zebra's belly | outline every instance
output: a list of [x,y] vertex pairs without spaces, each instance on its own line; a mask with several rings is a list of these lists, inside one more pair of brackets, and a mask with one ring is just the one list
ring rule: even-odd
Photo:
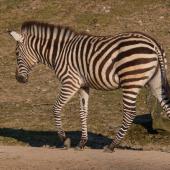
[[118,88],[119,88],[119,80],[117,74],[112,74],[112,77],[111,74],[107,75],[106,74],[100,75],[88,74],[86,77],[86,84],[91,88],[99,90],[114,90]]

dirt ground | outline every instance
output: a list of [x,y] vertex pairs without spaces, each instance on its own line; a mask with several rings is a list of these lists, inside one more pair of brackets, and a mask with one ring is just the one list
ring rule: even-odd
[[121,150],[116,150],[112,153],[106,153],[102,151],[104,150],[87,149],[83,151],[75,151],[74,149],[64,150],[60,149],[40,148],[32,147],[10,146],[0,146],[0,169],[5,170],[56,170],[60,169],[64,170],[66,169],[73,170],[79,170],[77,169],[86,170],[117,170],[140,170],[144,169],[149,170],[170,170],[170,155],[169,153],[154,151],[143,151]]

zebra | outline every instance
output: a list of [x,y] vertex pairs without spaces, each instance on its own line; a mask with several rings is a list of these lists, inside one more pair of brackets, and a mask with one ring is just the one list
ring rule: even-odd
[[127,132],[136,115],[136,99],[141,89],[145,86],[149,86],[154,96],[158,99],[168,118],[170,118],[170,111],[169,88],[168,82],[166,74],[167,70],[167,62],[164,50],[153,38],[143,33],[137,32],[126,32],[118,34],[114,36],[99,36],[91,35],[87,33],[77,32],[69,27],[59,25],[55,25],[36,21],[27,21],[22,24],[21,29],[21,33],[14,31],[9,31],[9,33],[16,41],[16,55],[17,61],[16,78],[18,82],[23,83],[28,82],[29,73],[38,62],[49,66],[54,72],[61,85],[58,96],[54,105],[53,109],[57,131],[63,143],[68,139],[62,127],[61,115],[61,111],[64,105],[79,91],[80,99],[80,116],[82,133],[80,141],[78,145],[78,149],[84,149],[88,139],[87,126],[88,108],[88,104],[90,89],[93,89],[109,91],[118,89],[122,89],[123,107],[123,121],[119,130],[110,144],[104,147],[105,151],[110,152],[114,151],[114,148],[118,146]]

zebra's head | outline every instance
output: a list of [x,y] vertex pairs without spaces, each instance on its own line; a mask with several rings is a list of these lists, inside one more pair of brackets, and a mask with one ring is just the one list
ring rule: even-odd
[[21,83],[25,83],[28,82],[28,77],[30,70],[31,72],[32,67],[36,65],[38,62],[38,60],[33,52],[29,47],[28,49],[28,41],[26,37],[24,34],[20,34],[14,31],[9,31],[9,33],[16,41],[16,57],[17,61],[16,76],[17,81]]

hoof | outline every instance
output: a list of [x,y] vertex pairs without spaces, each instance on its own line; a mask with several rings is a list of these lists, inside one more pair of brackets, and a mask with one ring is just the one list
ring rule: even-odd
[[63,150],[68,150],[68,148],[64,146],[59,149]]
[[71,139],[70,138],[66,138],[64,141],[64,147],[65,149],[69,149],[71,146]]
[[104,148],[104,152],[110,153],[114,152],[114,147],[113,147],[110,145],[106,145]]
[[84,147],[77,146],[76,148],[75,146],[75,150],[78,151],[83,151],[84,149]]
[[85,148],[86,142],[87,144],[87,139],[82,139],[79,144],[75,149],[76,150],[83,151]]

